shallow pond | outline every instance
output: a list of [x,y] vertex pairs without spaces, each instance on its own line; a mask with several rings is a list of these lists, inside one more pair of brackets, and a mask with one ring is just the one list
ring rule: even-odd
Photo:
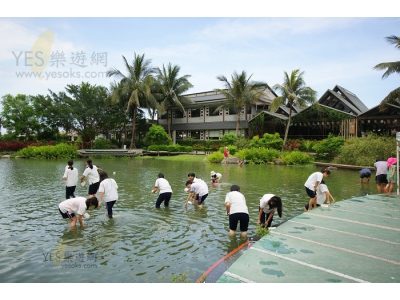
[[[174,274],[185,274],[190,282],[196,281],[204,272],[225,255],[243,243],[237,234],[237,239],[229,239],[228,218],[225,213],[224,198],[232,184],[238,184],[246,198],[250,214],[249,236],[255,234],[259,200],[266,192],[281,196],[284,205],[282,218],[275,217],[273,226],[302,213],[308,200],[303,185],[309,175],[321,168],[313,166],[233,165],[209,164],[199,156],[197,161],[166,160],[157,158],[93,160],[95,165],[102,167],[119,184],[119,199],[114,207],[114,219],[108,220],[105,208],[89,211],[91,218],[85,221],[88,226],[71,230],[67,220],[63,220],[58,211],[58,205],[65,197],[65,182],[61,179],[67,161],[54,161],[11,159],[0,159],[0,204],[2,208],[0,219],[0,282],[155,282],[159,283],[170,282]],[[337,202],[355,196],[377,193],[374,181],[360,188],[357,170],[334,170],[326,182]],[[192,205],[183,207],[187,194],[184,190],[188,172],[192,172],[208,182],[212,170],[223,174],[221,184],[211,188],[202,210]],[[156,209],[154,205],[157,196],[151,192],[159,172],[163,172],[174,190],[169,208]],[[74,165],[82,175],[85,164],[84,159],[76,159]],[[87,196],[87,188],[78,185],[76,196]]]

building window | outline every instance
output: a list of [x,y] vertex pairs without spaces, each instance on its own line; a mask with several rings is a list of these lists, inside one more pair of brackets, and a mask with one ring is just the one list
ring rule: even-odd
[[176,136],[177,139],[184,139],[188,136],[187,135],[186,131],[177,131]]
[[191,114],[190,117],[193,118],[200,117],[200,113],[201,109],[190,109]]
[[208,138],[214,140],[218,140],[221,135],[222,137],[222,130],[209,130],[208,133]]
[[176,110],[175,113],[175,117],[176,119],[181,118],[185,118],[185,114],[181,111],[180,110]]
[[189,131],[190,135],[191,138],[194,139],[200,139],[200,131],[196,130],[198,131]]

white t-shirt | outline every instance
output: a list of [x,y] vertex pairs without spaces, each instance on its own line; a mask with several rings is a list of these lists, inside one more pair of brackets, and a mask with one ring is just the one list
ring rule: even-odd
[[75,186],[78,184],[79,174],[78,169],[74,168],[73,169],[73,170],[66,168],[64,173],[63,178],[66,178],[66,186],[68,187]]
[[198,181],[192,183],[190,188],[190,192],[194,192],[195,193],[200,195],[198,196],[203,196],[207,194],[208,194],[209,190],[208,189],[208,185],[202,180],[198,179]]
[[160,194],[169,192],[172,193],[172,189],[168,181],[164,178],[158,178],[155,183],[155,187],[159,187],[158,188]]
[[326,201],[326,196],[325,192],[328,191],[329,193],[329,191],[326,184],[319,184],[317,190],[317,204],[321,205],[322,204]]
[[321,172],[313,172],[308,178],[304,185],[306,187],[311,190],[314,190],[315,185],[317,181],[318,181],[320,184],[323,179],[323,173]]
[[74,213],[76,215],[83,215],[86,211],[86,198],[82,197],[78,197],[74,198],[68,199],[59,204],[59,209],[64,213],[65,213],[69,212],[70,214]]
[[96,166],[94,164],[92,169],[89,167],[87,167],[83,173],[83,176],[87,177],[89,184],[93,184],[99,182],[100,179],[98,171]]
[[244,213],[248,214],[248,209],[244,195],[237,191],[231,191],[226,194],[225,203],[230,203],[230,214],[240,213]]
[[277,208],[270,209],[269,206],[269,202],[271,198],[275,196],[274,194],[264,194],[264,195],[260,200],[260,208],[263,209],[264,213],[268,214],[273,211],[276,212],[277,210]]
[[211,179],[217,178],[221,179],[222,178],[222,174],[220,173],[215,173],[215,177],[213,176],[211,176]]
[[118,186],[115,180],[111,178],[106,178],[100,183],[98,193],[104,192],[104,194],[102,200],[104,200],[106,202],[117,200],[118,200],[118,190],[117,192]]

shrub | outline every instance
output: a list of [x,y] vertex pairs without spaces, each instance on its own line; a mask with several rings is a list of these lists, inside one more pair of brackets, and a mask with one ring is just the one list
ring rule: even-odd
[[221,163],[221,161],[222,161],[224,157],[222,153],[220,152],[215,152],[211,154],[206,156],[206,160],[211,163]]
[[250,141],[248,139],[244,138],[238,138],[238,140],[234,143],[234,147],[235,145],[239,151],[240,150],[247,148],[250,148]]
[[149,146],[147,150],[150,151],[160,151],[177,152],[192,152],[193,150],[194,149],[190,146],[182,146],[177,144],[175,145],[153,145]]
[[11,141],[3,141],[1,142],[0,143],[0,150],[1,152],[6,151],[18,151],[26,147],[30,146],[34,146],[39,145],[35,142],[29,142]]
[[396,157],[396,139],[392,137],[384,137],[371,133],[365,137],[357,138],[353,138],[346,141],[344,145],[341,149],[341,153],[334,158],[333,162],[340,164],[345,164],[361,166],[373,166],[377,158],[380,158],[385,160],[389,157]]
[[295,141],[297,140],[288,140],[286,144],[285,145],[284,149],[290,151],[298,150],[299,148],[299,144]]
[[310,152],[313,151],[313,148],[316,143],[315,141],[309,140],[301,140],[298,142],[299,146],[299,150],[302,151]]
[[224,135],[219,139],[226,145],[231,145],[235,143],[238,139],[238,138],[235,134],[231,133],[228,133]]
[[159,125],[152,124],[147,133],[145,139],[145,143],[148,145],[168,145],[172,143],[172,138],[168,135],[163,126]]
[[250,147],[253,148],[271,148],[279,150],[281,149],[283,144],[283,140],[278,133],[273,134],[265,133],[262,138],[259,138],[259,136],[254,136],[250,142]]
[[103,138],[97,138],[93,143],[93,149],[110,149],[111,147],[111,141]]
[[341,148],[344,144],[346,140],[342,137],[338,136],[334,137],[330,132],[327,138],[314,145],[314,149],[318,154],[322,154],[327,153],[330,155],[334,155],[336,153],[340,153]]
[[[228,146],[229,155],[235,155],[237,152],[237,147],[235,146]],[[225,148],[226,147],[220,147],[219,150],[219,152],[223,153]]]
[[254,164],[266,163],[271,162],[275,162],[276,159],[280,157],[280,153],[279,150],[273,149],[268,149],[262,148],[258,149],[254,148],[249,148],[251,149],[246,149],[240,150],[237,154],[238,157],[242,160],[246,160],[247,163]]
[[295,150],[296,151],[287,152],[283,153],[281,157],[283,163],[287,164],[288,165],[302,165],[310,163],[314,160],[312,156],[306,153]]
[[52,159],[69,158],[74,158],[78,156],[77,147],[69,145],[62,143],[59,144],[54,146],[29,146],[20,150],[20,151],[16,152],[13,156],[23,156],[27,158]]

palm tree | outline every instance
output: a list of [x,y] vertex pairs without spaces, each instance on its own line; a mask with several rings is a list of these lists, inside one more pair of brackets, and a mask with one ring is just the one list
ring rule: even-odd
[[225,89],[215,89],[215,91],[225,96],[225,100],[223,104],[216,108],[214,112],[215,113],[222,109],[226,108],[237,109],[237,117],[236,130],[235,135],[238,136],[239,131],[240,127],[241,113],[242,109],[254,103],[263,96],[264,90],[268,87],[267,83],[255,81],[250,81],[252,76],[251,74],[248,78],[245,71],[239,74],[235,71],[231,76],[231,82],[224,76],[218,76],[217,79],[223,82],[225,86]]
[[132,65],[129,64],[124,56],[122,55],[127,73],[127,75],[125,75],[120,71],[114,68],[107,71],[107,76],[110,77],[114,76],[118,79],[120,79],[120,87],[114,91],[112,97],[113,101],[118,101],[126,94],[129,96],[127,104],[127,111],[133,110],[132,123],[132,135],[130,149],[135,148],[135,133],[137,109],[140,107],[151,108],[156,108],[157,103],[152,92],[151,88],[154,83],[154,79],[152,75],[156,72],[156,69],[150,66],[152,60],[147,60],[144,58],[144,54],[140,56],[135,53]]
[[[372,68],[375,70],[387,70],[382,74],[382,79],[386,78],[390,75],[394,73],[400,74],[400,61],[396,61],[394,62],[387,62],[381,63]],[[400,104],[400,87],[399,87],[389,93],[382,101],[380,105],[380,110],[384,110],[387,108],[387,104],[394,104],[399,106]],[[395,45],[395,48],[400,49],[400,38],[396,36],[393,35],[385,38],[391,44]]]
[[127,124],[129,120],[129,112],[127,111],[127,107],[129,100],[129,94],[127,93],[122,93],[123,90],[120,82],[118,82],[114,81],[110,83],[110,92],[108,97],[106,98],[105,103],[105,107],[108,107],[115,103],[116,101],[119,108],[120,114],[122,114],[126,117],[123,118],[123,131],[124,135],[123,142],[124,146],[127,136]]
[[[193,101],[188,97],[181,95],[187,91],[194,86],[187,80],[191,75],[186,75],[179,77],[180,66],[176,65],[173,66],[169,63],[166,70],[164,64],[162,70],[158,68],[157,73],[157,78],[159,85],[159,92],[160,104],[159,109],[160,113],[165,111],[169,112],[168,111],[171,106],[176,105],[183,113],[185,112],[184,105],[193,103]],[[170,124],[171,121],[169,117],[167,118],[168,130],[168,134],[171,135]]]
[[284,138],[282,149],[283,150],[286,144],[289,128],[290,126],[293,107],[296,105],[301,107],[305,107],[307,103],[311,104],[315,103],[317,92],[310,88],[306,86],[303,77],[304,73],[298,69],[291,71],[290,78],[286,71],[284,71],[284,80],[283,84],[277,84],[272,88],[276,91],[277,90],[281,92],[281,96],[275,98],[271,103],[270,107],[270,111],[274,112],[278,109],[280,105],[286,105],[289,109],[289,117],[287,121]]

